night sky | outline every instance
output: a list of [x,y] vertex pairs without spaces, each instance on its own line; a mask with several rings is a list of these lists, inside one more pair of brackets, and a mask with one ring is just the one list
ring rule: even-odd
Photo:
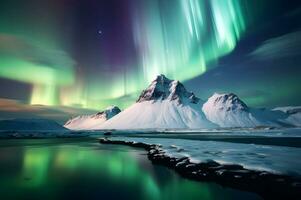
[[[50,106],[51,109],[60,108],[100,110],[111,104],[124,108],[133,103],[141,91],[159,74],[164,74],[170,78],[182,81],[188,89],[193,91],[200,97],[205,100],[215,92],[234,92],[251,107],[271,107],[291,105],[301,105],[301,1],[295,0],[137,0],[8,0],[0,2],[0,111],[9,117],[12,112],[24,114],[24,110],[37,109],[36,105]],[[45,111],[44,115],[52,115]]]

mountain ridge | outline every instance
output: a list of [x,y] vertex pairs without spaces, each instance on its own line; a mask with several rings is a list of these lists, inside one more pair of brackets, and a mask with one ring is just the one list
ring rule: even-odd
[[107,108],[106,109],[95,114],[89,115],[83,115],[72,118],[67,121],[63,126],[69,129],[78,130],[93,129],[93,127],[103,123],[116,115],[122,111],[116,106],[111,106]]
[[[301,126],[301,107],[293,108],[294,107],[278,108],[273,110],[250,108],[234,93],[214,93],[206,102],[199,98],[192,92],[187,91],[184,85],[179,81],[169,79],[162,74],[156,77],[145,90],[142,91],[135,103],[120,113],[120,109],[116,112],[108,111],[108,113],[114,113],[109,118],[103,116],[108,114],[106,110],[90,116],[79,116],[72,121],[78,120],[78,124],[81,124],[81,129],[200,129],[223,128],[244,127],[249,128],[262,126],[277,127],[288,127]],[[68,128],[75,128],[68,125],[71,123],[70,120],[64,126]]]

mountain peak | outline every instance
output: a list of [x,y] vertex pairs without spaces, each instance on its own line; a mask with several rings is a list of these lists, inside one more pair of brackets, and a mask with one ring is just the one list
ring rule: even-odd
[[222,94],[214,93],[203,105],[202,109],[207,119],[216,124],[222,127],[252,127],[257,126],[262,124],[253,116],[248,107],[242,100],[240,100],[238,96],[232,93],[226,93]]
[[161,83],[166,82],[170,82],[171,80],[167,78],[164,74],[160,74],[159,76],[158,74],[154,81],[161,82]]
[[171,84],[170,90],[170,94],[169,96],[171,100],[175,100],[182,101],[184,99],[188,99],[189,102],[196,104],[199,102],[199,98],[195,96],[196,95],[192,92],[188,92],[185,88],[183,84],[177,80],[176,81],[172,81]]
[[188,92],[185,88],[183,84],[177,80],[172,80],[168,79],[165,75],[162,74],[157,76],[155,80],[152,81],[152,82],[147,89],[143,90],[137,101],[137,102],[141,102],[155,100],[165,100],[176,101],[180,104],[186,102],[194,103],[194,104],[198,103],[199,99],[192,92]]
[[249,109],[248,107],[236,94],[232,93],[226,93],[218,94],[220,93],[215,93],[206,101],[214,106],[216,106],[221,110],[227,110],[225,111],[235,110],[248,111]]

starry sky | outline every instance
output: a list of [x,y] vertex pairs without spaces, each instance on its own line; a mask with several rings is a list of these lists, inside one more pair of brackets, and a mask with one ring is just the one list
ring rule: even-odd
[[205,100],[215,92],[234,92],[251,107],[271,107],[301,104],[301,1],[291,0],[154,0],[11,0],[0,2],[0,117],[10,116],[14,113],[25,113],[37,109],[48,108],[42,111],[44,116],[57,116],[53,109],[75,114],[79,111],[86,113],[102,109],[113,104],[125,108],[134,102],[141,91],[159,74],[164,74],[170,78],[182,81],[187,88]]

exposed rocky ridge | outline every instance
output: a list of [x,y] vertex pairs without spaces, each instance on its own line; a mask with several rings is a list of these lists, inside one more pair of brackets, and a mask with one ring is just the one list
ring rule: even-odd
[[117,114],[121,112],[121,110],[116,106],[111,106],[107,108],[103,111],[96,113],[94,116],[95,119],[103,117],[107,119],[107,120],[111,118]]
[[194,104],[198,103],[200,99],[195,96],[193,92],[188,92],[185,88],[183,84],[176,80],[171,80],[167,78],[163,75],[162,74],[157,76],[155,80],[151,83],[147,89],[143,90],[141,94],[136,102],[141,102],[155,100],[153,101],[160,100],[167,100],[176,101],[180,104],[185,102],[187,101]]

